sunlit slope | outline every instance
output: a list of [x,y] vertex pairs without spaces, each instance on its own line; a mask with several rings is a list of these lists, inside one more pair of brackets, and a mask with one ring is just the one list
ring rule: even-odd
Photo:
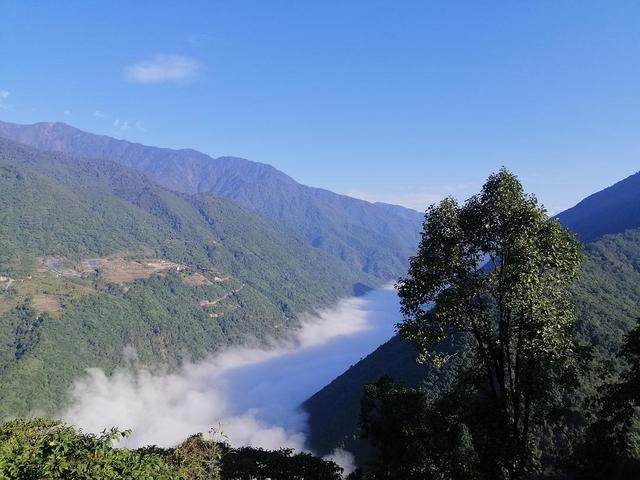
[[297,236],[227,200],[205,195],[188,196],[174,193],[154,184],[140,173],[108,161],[87,161],[56,153],[44,153],[10,141],[0,140],[0,343],[0,415],[24,414],[35,408],[51,412],[61,405],[74,377],[91,365],[110,370],[123,363],[123,350],[135,351],[141,363],[176,365],[184,359],[198,359],[224,345],[279,334],[295,323],[295,314],[329,304],[353,291],[356,286],[373,280],[364,273],[357,274],[332,257],[314,249]]

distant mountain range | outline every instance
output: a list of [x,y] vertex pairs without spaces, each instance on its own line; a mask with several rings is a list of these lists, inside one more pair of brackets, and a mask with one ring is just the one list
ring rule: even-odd
[[[586,259],[573,293],[578,312],[577,328],[579,337],[583,342],[595,346],[595,355],[615,365],[614,353],[620,348],[623,337],[640,320],[640,172],[586,198],[574,207],[558,215],[558,219],[575,233],[586,245]],[[424,382],[430,368],[416,364],[416,350],[399,337],[394,337],[348,370],[310,398],[303,406],[309,415],[310,431],[309,437],[310,447],[320,454],[327,454],[339,445],[354,453],[360,462],[365,458],[367,450],[364,443],[356,439],[361,399],[365,384],[376,380],[383,375],[389,375],[404,384],[414,386]]]
[[423,214],[406,208],[384,204],[374,204],[321,189],[301,185],[285,174],[271,166],[235,157],[212,157],[191,149],[177,150],[152,147],[85,132],[62,123],[39,123],[31,125],[22,125],[0,122],[0,136],[41,149],[61,152],[80,157],[110,160],[140,171],[159,184],[177,192],[193,194],[206,192],[231,199],[246,207],[287,226],[304,238],[315,248],[325,251],[354,268],[366,272],[386,281],[395,279],[406,270],[407,260],[414,252],[417,245]]

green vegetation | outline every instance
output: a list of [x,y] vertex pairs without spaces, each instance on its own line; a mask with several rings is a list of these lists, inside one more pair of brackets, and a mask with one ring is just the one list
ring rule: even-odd
[[580,444],[576,448],[570,464],[576,478],[587,480],[594,480],[606,477],[615,480],[634,478],[640,474],[640,324],[627,337],[621,350],[621,356],[627,363],[619,379],[610,382],[604,386],[602,394],[595,396],[598,404],[593,420]]
[[238,449],[232,448],[226,443],[213,439],[207,439],[201,434],[194,435],[175,448],[163,449],[151,446],[135,450],[123,448],[114,448],[114,444],[126,438],[128,433],[112,429],[99,435],[82,433],[63,423],[38,418],[27,420],[16,420],[0,425],[0,480],[72,479],[79,480],[110,479],[119,480],[220,480],[224,479],[285,480],[340,480],[342,469],[332,462],[322,460],[306,453],[295,453],[290,450],[268,451],[246,447]]
[[[295,325],[297,314],[324,306],[352,293],[357,284],[376,284],[367,274],[353,272],[333,258],[314,249],[288,231],[228,201],[203,194],[193,197],[173,193],[156,185],[137,172],[107,161],[89,161],[52,153],[44,153],[0,139],[0,323],[0,418],[38,411],[51,414],[62,408],[73,381],[90,365],[110,372],[124,364],[123,350],[132,345],[143,364],[177,366],[185,360],[198,360],[223,346],[282,334]],[[167,265],[154,269],[147,265],[161,260]]]
[[[571,290],[573,302],[577,310],[576,337],[581,345],[591,345],[592,365],[584,374],[587,378],[580,384],[581,397],[586,398],[596,393],[602,381],[601,365],[619,372],[624,365],[616,355],[626,334],[633,328],[640,315],[640,228],[615,235],[609,235],[585,246],[585,259],[577,279]],[[406,386],[415,386],[424,382],[430,370],[429,366],[416,364],[416,350],[399,337],[395,337],[346,372],[311,398],[305,405],[310,414],[311,436],[311,445],[321,452],[328,452],[343,442],[347,449],[356,453],[358,458],[363,459],[366,455],[360,441],[352,439],[357,429],[360,408],[359,400],[364,391],[364,385],[386,374]]]
[[[534,453],[543,469],[540,478],[635,478],[622,467],[635,464],[629,458],[638,458],[636,421],[634,416],[627,416],[631,427],[625,453],[616,457],[604,441],[590,441],[587,432],[602,429],[596,420],[610,415],[602,412],[602,405],[608,403],[600,396],[610,390],[609,384],[614,384],[628,372],[629,359],[618,355],[627,333],[634,328],[640,315],[640,228],[602,237],[584,247],[585,258],[575,283],[571,288],[571,298],[577,312],[573,340],[578,345],[573,356],[579,368],[568,370],[572,374],[563,388],[552,391],[553,409],[537,439],[539,446]],[[366,431],[358,428],[358,415],[362,410],[358,402],[366,391],[368,397],[366,405],[384,405],[385,399],[400,395],[406,390],[424,396],[423,409],[443,392],[449,391],[454,383],[456,369],[467,357],[457,353],[440,369],[416,364],[417,351],[400,338],[396,337],[350,369],[308,401],[305,406],[310,415],[311,446],[323,454],[340,445],[353,452],[361,465],[377,458],[371,455],[372,434],[364,440],[359,437]],[[412,431],[435,426],[415,423],[411,429],[396,425],[404,425],[399,418],[404,412],[398,405],[394,430],[390,429],[388,448],[405,451],[398,445],[398,430],[409,436]],[[599,470],[590,462],[588,469],[601,473],[584,476],[584,452],[596,459],[611,459]],[[383,374],[390,374],[400,385],[392,382],[386,386],[376,381]],[[459,346],[450,344],[442,348],[442,354],[458,352]],[[440,418],[446,419],[450,412],[440,409]],[[574,458],[573,451],[582,452],[581,460]],[[421,419],[419,409],[410,415]],[[374,422],[376,416],[370,416],[368,425]],[[365,385],[372,382],[376,384],[365,390]],[[414,436],[412,441],[423,441]],[[432,444],[419,447],[433,448]],[[384,426],[384,417],[378,417]],[[619,467],[611,468],[616,461]]]
[[[441,367],[453,354],[436,348],[457,337],[462,339],[463,349],[454,353],[460,357],[451,386],[428,403],[426,417],[433,416],[438,422],[424,423],[422,434],[435,439],[449,434],[447,446],[467,461],[458,461],[465,471],[451,475],[457,478],[473,478],[469,472],[486,479],[525,479],[540,470],[539,454],[543,429],[555,428],[549,419],[556,404],[555,393],[568,388],[567,379],[575,349],[572,337],[575,315],[568,289],[577,274],[582,258],[577,241],[557,220],[549,218],[533,196],[526,195],[516,177],[504,169],[488,179],[481,192],[460,207],[452,198],[428,209],[418,253],[412,258],[408,276],[397,285],[405,320],[398,326],[399,334],[417,347],[419,361]],[[420,461],[423,478],[440,478],[450,467],[451,459],[440,460],[441,446],[433,454],[427,449]]]

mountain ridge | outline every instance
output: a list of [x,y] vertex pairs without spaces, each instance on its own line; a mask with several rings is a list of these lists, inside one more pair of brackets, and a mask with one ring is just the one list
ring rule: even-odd
[[0,122],[0,136],[41,149],[59,151],[78,157],[101,158],[117,162],[138,170],[165,187],[175,191],[192,194],[205,192],[232,199],[240,204],[290,228],[303,237],[315,248],[326,251],[352,267],[374,275],[384,280],[396,279],[407,267],[407,260],[417,244],[422,217],[422,213],[403,207],[372,203],[319,188],[302,185],[273,166],[235,157],[212,157],[192,149],[176,150],[142,145],[102,135],[91,134],[59,122],[22,125]]
[[574,206],[558,214],[557,217],[563,225],[569,228],[584,242],[589,242],[607,234],[619,233],[625,230],[636,228],[640,226],[640,171],[619,181],[612,185],[590,195]]

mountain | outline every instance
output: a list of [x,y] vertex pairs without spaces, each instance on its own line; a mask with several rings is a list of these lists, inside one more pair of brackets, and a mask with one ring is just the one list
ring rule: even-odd
[[155,184],[139,172],[107,160],[86,160],[54,152],[44,152],[0,138],[0,363],[0,418],[34,412],[55,413],[64,403],[72,383],[88,366],[104,368],[108,373],[133,361],[131,351],[142,365],[174,368],[184,361],[198,360],[225,345],[255,341],[282,334],[297,324],[297,314],[324,306],[378,281],[364,272],[355,272],[342,262],[314,247],[287,229],[241,207],[234,202],[207,194],[188,195],[176,193]]
[[557,217],[561,223],[573,231],[584,242],[589,242],[603,235],[621,232],[625,230],[640,227],[640,172],[639,172],[611,186],[586,198],[575,206],[561,213]]
[[205,192],[232,199],[246,207],[287,226],[305,239],[315,248],[327,252],[356,269],[364,271],[384,280],[395,279],[406,270],[408,257],[414,252],[418,239],[423,214],[402,207],[371,203],[300,184],[271,166],[233,157],[214,158],[191,149],[177,150],[147,146],[85,132],[62,123],[39,123],[31,125],[22,125],[0,122],[0,136],[33,146],[38,149],[58,151],[76,156],[111,160],[140,171],[161,185],[175,191],[190,194]]
[[[581,239],[589,241],[585,248],[586,257],[579,277],[573,288],[573,296],[577,309],[577,334],[582,343],[595,346],[593,353],[599,364],[617,364],[615,356],[626,334],[636,325],[640,315],[640,227],[640,174],[636,174],[590,197],[557,217],[568,227],[574,230]],[[322,389],[305,402],[304,407],[309,416],[309,446],[320,454],[325,454],[340,446],[352,451],[361,462],[366,456],[366,444],[356,439],[363,386],[386,374],[409,386],[416,386],[422,383],[432,371],[427,367],[416,365],[416,351],[399,337],[394,337]],[[594,388],[592,383],[584,388]]]

